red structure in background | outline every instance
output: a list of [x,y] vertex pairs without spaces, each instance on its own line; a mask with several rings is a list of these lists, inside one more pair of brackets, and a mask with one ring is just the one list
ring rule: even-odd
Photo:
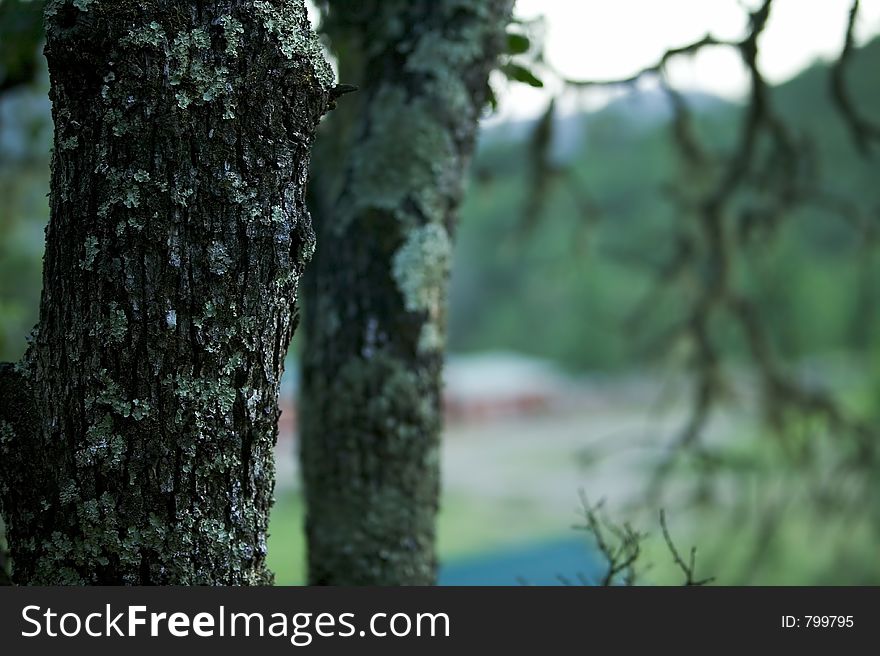
[[[542,414],[548,412],[564,398],[571,385],[565,376],[548,362],[511,353],[488,353],[484,354],[451,357],[446,365],[444,399],[445,418],[448,422],[465,423],[488,421],[501,418]],[[279,422],[279,444],[283,449],[292,444],[297,428],[296,388],[291,385],[283,390],[280,405],[282,412]]]

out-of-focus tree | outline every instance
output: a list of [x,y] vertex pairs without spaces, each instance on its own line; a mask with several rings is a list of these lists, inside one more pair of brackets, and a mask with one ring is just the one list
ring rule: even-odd
[[322,3],[327,34],[338,57],[341,81],[360,87],[350,106],[329,122],[316,158],[313,211],[318,231],[318,248],[305,289],[305,345],[303,353],[301,454],[306,496],[309,579],[314,584],[432,584],[436,578],[435,519],[439,502],[439,471],[441,372],[445,345],[447,286],[457,212],[481,113],[489,97],[488,77],[506,46],[511,0],[438,0],[434,2],[330,1]]

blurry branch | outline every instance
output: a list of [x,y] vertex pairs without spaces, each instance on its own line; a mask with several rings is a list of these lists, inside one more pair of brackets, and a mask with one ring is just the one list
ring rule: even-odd
[[[693,393],[689,414],[672,451],[695,445],[724,389],[721,353],[712,330],[713,321],[721,317],[737,326],[744,337],[747,353],[757,372],[768,423],[781,434],[789,416],[800,414],[822,419],[832,432],[855,437],[860,457],[867,457],[873,448],[874,436],[869,426],[847,414],[830,393],[806,387],[783,371],[755,304],[733,286],[733,268],[741,241],[758,225],[772,226],[796,206],[808,204],[830,208],[867,236],[865,243],[875,243],[873,222],[863,220],[852,204],[816,190],[810,150],[796,139],[785,118],[774,110],[769,86],[758,65],[758,42],[768,22],[773,0],[765,0],[749,17],[749,28],[742,41],[722,41],[709,35],[688,45],[666,51],[656,63],[623,80],[564,80],[570,87],[581,89],[598,86],[634,85],[646,75],[657,76],[674,112],[670,130],[686,170],[684,193],[670,191],[670,198],[680,209],[682,215],[695,218],[691,229],[680,232],[670,259],[659,270],[655,285],[630,317],[630,326],[643,326],[664,290],[687,275],[698,282],[698,290],[685,319],[663,340],[668,344],[685,337],[692,349]],[[750,90],[734,152],[723,158],[711,158],[700,144],[686,100],[665,80],[665,67],[673,57],[693,54],[705,47],[736,47],[750,78]],[[853,30],[859,6],[856,0],[850,13],[844,49],[833,71],[834,98],[860,144],[866,144],[866,137],[880,136],[877,127],[856,114],[843,83],[843,69],[853,50]],[[764,199],[764,205],[736,209],[733,202],[738,193],[751,189]],[[694,183],[714,167],[716,179],[702,193]],[[739,217],[741,233],[736,237],[729,223]],[[662,477],[669,469],[674,454],[658,469]]]
[[753,304],[741,297],[735,300],[735,309],[746,333],[749,346],[754,360],[757,364],[765,391],[764,396],[769,420],[778,429],[783,429],[785,421],[784,412],[788,410],[799,411],[804,414],[816,416],[826,421],[833,433],[853,435],[857,440],[861,450],[860,457],[869,456],[873,447],[873,432],[867,424],[845,414],[839,404],[829,394],[822,390],[811,389],[799,384],[781,371],[776,364],[771,352],[766,332],[760,325],[758,314]]
[[536,228],[545,209],[546,203],[555,188],[561,186],[570,194],[580,216],[588,226],[599,220],[601,210],[584,185],[577,179],[572,168],[554,162],[553,148],[556,135],[554,121],[556,99],[552,98],[547,108],[537,121],[529,137],[528,143],[527,176],[527,188],[519,237],[527,237]]
[[[561,190],[569,195],[578,216],[587,228],[596,225],[603,214],[600,205],[583,182],[579,180],[573,168],[557,162],[553,152],[555,144],[556,132],[554,124],[556,99],[552,98],[529,134],[526,146],[527,154],[525,165],[525,194],[519,223],[510,237],[521,243],[537,228],[547,209],[547,202],[555,191]],[[486,168],[479,168],[473,172],[479,185],[490,185],[494,178],[492,171]]]
[[686,563],[682,558],[674,544],[668,529],[665,512],[662,508],[659,514],[663,537],[676,565],[680,568],[685,576],[684,586],[700,586],[705,585],[714,581],[714,577],[699,579],[695,576],[696,567],[696,554],[697,550],[696,546],[692,546],[690,552],[689,559]]
[[547,108],[536,123],[531,133],[528,144],[528,158],[527,162],[529,191],[523,213],[523,232],[530,232],[539,219],[546,201],[550,194],[551,186],[560,173],[560,169],[553,164],[551,158],[551,152],[554,135],[554,127],[553,123],[556,99],[552,97]]
[[[773,0],[765,0],[761,7],[750,15],[750,29],[748,35],[738,45],[742,60],[748,72],[750,80],[750,93],[737,148],[730,158],[718,184],[705,200],[703,211],[707,223],[713,224],[710,230],[717,231],[727,204],[740,185],[744,182],[758,151],[758,141],[764,131],[770,137],[774,155],[780,157],[785,174],[792,173],[796,162],[796,153],[792,138],[783,120],[774,112],[771,104],[769,87],[758,66],[758,40],[766,26]],[[782,179],[791,179],[786,175],[782,175]]]
[[[554,161],[556,98],[552,96],[546,109],[535,123],[528,137],[526,196],[519,231],[514,237],[521,239],[530,234],[545,211],[546,203],[553,191],[561,187],[571,196],[579,215],[587,226],[594,225],[600,216],[599,206],[569,167]],[[513,18],[507,32],[508,42],[506,51],[500,58],[497,69],[510,83],[521,84],[538,88],[544,87],[543,74],[550,71],[544,60],[544,24],[541,18],[526,20]],[[485,183],[491,180],[491,174],[485,170],[477,171],[479,182]],[[489,100],[493,109],[497,106],[496,95],[490,87]]]
[[861,115],[855,107],[846,87],[846,68],[854,49],[854,30],[859,10],[859,0],[853,0],[849,15],[843,46],[839,57],[831,69],[831,95],[838,108],[839,112],[849,129],[854,145],[864,157],[870,155],[872,142],[880,139],[880,126]]
[[683,95],[669,84],[666,75],[661,75],[660,80],[661,87],[669,99],[673,112],[672,133],[675,141],[686,162],[691,166],[695,168],[705,165],[709,161],[709,156],[699,142],[694,130],[694,123],[691,111]]

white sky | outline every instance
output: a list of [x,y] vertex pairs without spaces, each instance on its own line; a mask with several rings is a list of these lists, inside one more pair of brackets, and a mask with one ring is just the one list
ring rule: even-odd
[[[747,26],[747,9],[761,4],[754,0],[517,0],[515,14],[521,18],[545,17],[545,53],[550,64],[571,78],[606,79],[625,77],[657,61],[666,49],[698,40],[708,32],[721,39],[737,39],[742,37]],[[760,42],[760,64],[768,79],[774,83],[789,79],[818,58],[836,58],[842,45],[851,0],[774,0],[769,22]],[[679,88],[702,90],[732,99],[739,97],[747,87],[747,78],[737,54],[727,47],[704,50],[693,58],[681,58],[669,68],[670,78]],[[532,89],[518,83],[499,89],[500,111],[490,121],[535,116],[546,106],[549,91]],[[880,0],[862,0],[856,34],[857,42],[862,43],[880,31]]]

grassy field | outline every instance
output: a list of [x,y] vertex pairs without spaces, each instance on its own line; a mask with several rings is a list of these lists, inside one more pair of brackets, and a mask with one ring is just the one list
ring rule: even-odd
[[[569,533],[568,526],[561,526],[540,512],[540,508],[531,508],[499,499],[487,503],[453,494],[444,496],[443,506],[438,523],[438,551],[441,562],[465,556],[484,553],[512,545],[554,538]],[[269,546],[269,563],[279,585],[302,585],[305,581],[305,542],[303,530],[304,508],[300,494],[292,489],[279,496],[271,515]]]
[[[660,412],[632,396],[618,402],[600,397],[551,414],[448,427],[443,449],[444,491],[438,530],[438,551],[442,563],[456,563],[473,556],[503,553],[507,548],[546,544],[577,535],[571,527],[579,521],[580,489],[594,502],[605,497],[609,515],[617,524],[626,521],[648,534],[643,544],[644,583],[678,583],[681,577],[661,535],[657,509],[665,507],[676,546],[686,557],[692,545],[697,546],[698,576],[713,576],[720,584],[880,584],[878,537],[880,498],[865,475],[833,467],[836,442],[815,442],[817,454],[812,465],[794,462],[783,453],[788,446],[765,435],[755,420],[741,413],[718,414],[706,437],[707,447],[726,454],[727,462],[712,473],[686,458],[674,468],[662,493],[646,494],[651,476],[685,415],[682,408]],[[279,487],[270,525],[269,560],[278,584],[303,584],[305,576],[302,500],[296,486]],[[572,578],[577,572],[558,572]]]

